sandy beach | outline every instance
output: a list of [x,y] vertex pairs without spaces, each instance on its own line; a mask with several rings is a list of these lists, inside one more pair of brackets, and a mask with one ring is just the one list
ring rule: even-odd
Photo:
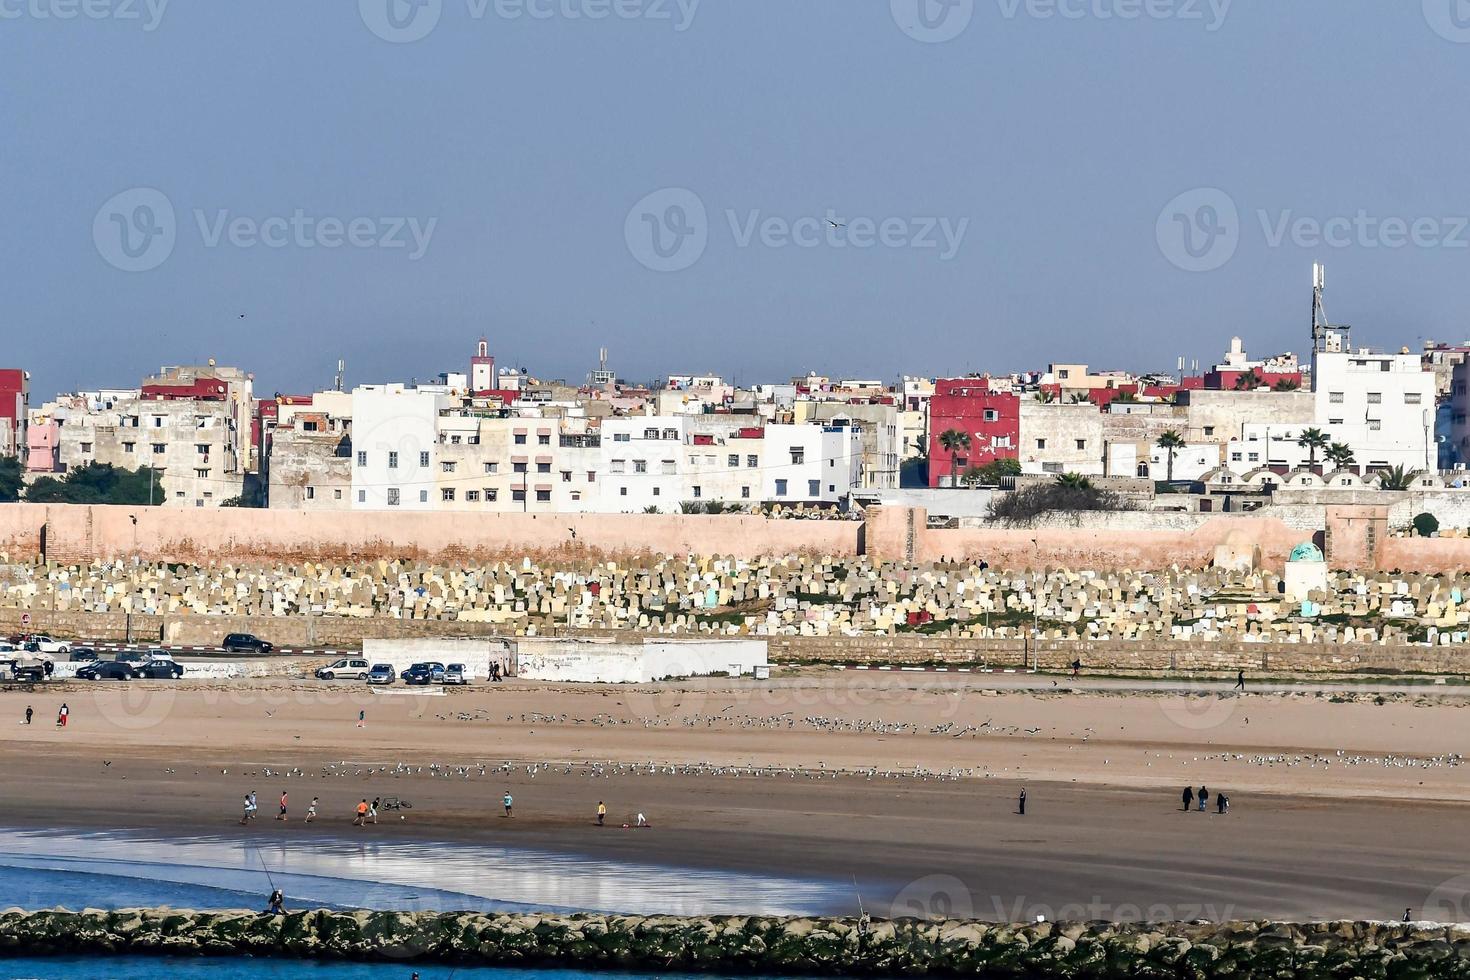
[[[1470,770],[1458,763],[1470,726],[1463,698],[1387,695],[1384,703],[1339,703],[1322,695],[1162,695],[1091,693],[995,693],[980,679],[812,672],[761,683],[721,679],[652,686],[479,685],[438,696],[374,695],[359,685],[292,680],[58,685],[43,692],[0,691],[0,763],[6,776],[2,825],[272,837],[329,834],[504,844],[626,860],[853,882],[874,914],[956,914],[992,919],[1065,918],[1396,917],[1406,907],[1465,902],[1457,842],[1470,806]],[[365,829],[349,824],[357,800],[381,795],[408,797],[414,809]],[[1202,784],[1232,799],[1228,815],[1181,811],[1181,789]],[[240,800],[251,789],[260,795],[260,820],[239,827]],[[320,797],[322,818],[310,827],[300,820],[312,795]],[[272,821],[280,791],[290,791],[291,820]],[[514,818],[503,817],[499,797],[508,789],[515,797]],[[53,724],[62,700],[72,709],[66,729]],[[608,827],[593,825],[598,801],[608,804]],[[1015,813],[1020,787],[1029,794],[1026,816]],[[623,829],[645,812],[652,829]],[[34,725],[20,724],[27,703],[36,709]]]

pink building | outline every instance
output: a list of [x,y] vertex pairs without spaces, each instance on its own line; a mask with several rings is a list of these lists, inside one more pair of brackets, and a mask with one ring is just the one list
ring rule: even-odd
[[52,418],[45,421],[30,424],[26,429],[27,442],[26,471],[33,473],[52,473],[60,470],[60,435],[58,423]]

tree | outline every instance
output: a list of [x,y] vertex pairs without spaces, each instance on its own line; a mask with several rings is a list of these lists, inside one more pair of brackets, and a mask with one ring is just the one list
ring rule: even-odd
[[14,502],[18,501],[23,483],[22,473],[19,459],[15,457],[2,457],[0,461],[0,503]]
[[1071,404],[1090,404],[1092,400],[1091,392],[1079,392],[1071,394],[1070,399]]
[[75,467],[59,480],[54,477],[43,477],[36,480],[26,492],[27,501],[41,503],[88,504],[109,504],[139,506],[162,503],[164,498],[162,491],[157,485],[157,476],[147,466],[134,470],[91,462],[84,466]]
[[1439,530],[1439,522],[1433,514],[1426,512],[1415,515],[1412,523],[1419,536],[1428,538],[1434,536]]
[[1139,400],[1135,391],[1121,391],[1113,400],[1113,402],[1126,404],[1135,403]]
[[1313,427],[1303,430],[1299,435],[1297,441],[1298,446],[1309,451],[1309,469],[1315,472],[1317,454],[1319,450],[1326,450],[1330,445],[1330,441],[1327,435],[1318,428]]
[[1255,368],[1251,368],[1236,379],[1235,386],[1236,391],[1252,391],[1265,385],[1265,381]]
[[1290,378],[1281,378],[1273,385],[1273,390],[1279,392],[1287,392],[1299,390],[1301,386],[1300,381]]
[[939,440],[940,446],[950,454],[951,468],[951,486],[959,486],[959,469],[957,460],[960,453],[969,451],[972,444],[970,435],[962,430],[952,428],[941,433]]
[[1116,494],[1096,489],[1084,478],[1079,478],[1085,486],[1065,485],[1060,478],[1054,481],[1031,484],[1022,489],[999,495],[991,504],[991,517],[1005,523],[1029,521],[1045,513],[1064,512],[1126,511],[1136,509],[1130,502]]
[[1059,486],[1070,489],[1079,490],[1089,490],[1093,489],[1093,485],[1088,477],[1075,473],[1065,473],[1058,476],[1056,481]]
[[1166,468],[1166,482],[1173,483],[1173,468],[1176,454],[1178,450],[1185,447],[1186,443],[1180,433],[1175,430],[1168,430],[1160,436],[1156,443],[1158,447],[1165,450],[1167,455]]
[[966,483],[973,486],[999,486],[1003,478],[1017,476],[1021,474],[1021,466],[1018,459],[1007,457],[993,459],[982,466],[971,467],[965,471],[964,478]]
[[1379,489],[1390,491],[1408,491],[1419,471],[1407,470],[1403,465],[1399,464],[1382,471],[1379,480]]
[[1331,443],[1325,450],[1325,459],[1333,465],[1335,469],[1345,469],[1355,464],[1355,454],[1351,447],[1344,443]]

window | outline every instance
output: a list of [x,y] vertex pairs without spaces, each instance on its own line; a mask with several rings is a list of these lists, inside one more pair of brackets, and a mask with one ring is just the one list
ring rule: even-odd
[[207,444],[196,444],[196,452],[200,455],[208,456],[211,447]]
[[1205,437],[1210,437],[1214,436],[1215,432],[1215,427],[1212,425],[1202,427]]
[[367,451],[358,451],[356,454],[356,465],[359,467],[363,467],[367,466]]
[[835,493],[835,484],[829,484],[828,489],[829,493]]
[[498,462],[487,462],[483,464],[484,473],[489,474],[494,474],[498,472]]
[[1370,419],[1368,422],[1368,431],[1380,431],[1382,427],[1382,421],[1377,419]]
[[156,443],[151,445],[151,449],[154,454],[163,454],[166,450],[165,444],[158,444]]
[[310,500],[315,499],[315,488],[311,486],[307,486],[305,489],[305,499]]
[[792,465],[800,465],[804,463],[804,449],[793,447],[790,451]]
[[521,462],[513,463],[513,472],[519,474],[524,474],[528,472],[528,464]]
[[80,447],[82,453],[91,453],[94,445],[90,442],[83,442]]
[[1421,404],[1421,394],[1417,392],[1405,392],[1404,397],[1405,404],[1412,405],[1416,405]]
[[456,462],[450,461],[441,462],[441,471],[445,473],[451,473],[455,472],[456,466]]
[[453,445],[460,445],[462,440],[460,435],[456,434],[450,437],[450,443]]
[[626,443],[631,441],[631,434],[626,432],[616,432],[613,437],[613,442],[622,442]]
[[136,444],[133,442],[123,442],[123,448],[124,452],[129,454],[134,453]]
[[610,472],[615,473],[624,473],[626,470],[626,461],[621,459],[615,459],[610,461]]
[[547,462],[537,462],[537,472],[540,474],[549,474],[551,471],[551,464]]
[[746,460],[747,468],[756,468],[759,464],[758,456],[754,455],[747,455]]
[[318,431],[318,424],[314,421],[305,421],[303,424],[303,431],[310,432],[314,432]]
[[663,460],[661,463],[661,471],[663,475],[672,475],[676,474],[676,462],[673,460]]
[[729,454],[727,457],[727,467],[736,468],[739,466],[739,454]]
[[820,496],[820,480],[808,480],[808,496],[815,497]]
[[652,488],[652,495],[656,497],[661,496],[661,488],[657,486]]
[[628,487],[621,487],[619,493],[620,491],[620,496],[626,497],[628,494]]
[[428,451],[421,451],[419,455],[419,463],[420,467],[428,467],[430,464],[430,455]]
[[677,441],[679,438],[678,430],[673,428],[667,428],[663,430],[663,439],[671,441]]
[[1036,440],[1036,448],[1039,450],[1046,450],[1046,439],[1042,438]]
[[428,491],[425,489],[419,491],[419,499],[420,503],[428,503]]
[[657,440],[659,437],[659,430],[655,428],[646,428],[643,433],[643,438],[647,440]]
[[498,498],[498,488],[484,488],[484,498],[486,502],[495,502]]
[[647,473],[647,460],[634,460],[634,473]]
[[544,445],[542,446],[550,445],[550,438],[549,434],[538,434],[538,445]]
[[395,450],[388,453],[388,468],[395,469],[398,467],[398,454]]
[[152,417],[153,427],[158,428],[163,427],[165,417],[157,416]]
[[1259,462],[1260,458],[1260,452],[1252,452],[1248,454],[1248,462]]
[[480,492],[473,490],[466,490],[465,502],[478,502],[480,498]]
[[513,440],[515,445],[525,445],[527,441],[527,436],[523,433],[518,433],[514,435]]
[[524,490],[518,490],[512,489],[512,498],[513,502],[525,502],[526,498],[526,494]]
[[702,497],[702,486],[697,485],[692,487],[692,491],[694,499],[698,499]]
[[1086,439],[1075,439],[1076,449],[1080,451],[1086,449]]
[[455,500],[455,488],[443,488],[441,491],[441,500],[445,502],[451,502]]
[[358,490],[357,501],[359,503],[365,503],[366,497],[366,490]]
[[1382,404],[1382,392],[1369,392],[1367,395],[1367,403],[1371,405],[1376,404]]
[[551,491],[547,489],[538,489],[536,492],[536,498],[538,502],[549,502],[551,499]]
[[596,475],[595,471],[587,471],[586,477],[588,483],[593,483],[596,479]]
[[572,471],[561,471],[561,478],[562,482],[567,483],[571,482],[572,478]]
[[1344,392],[1338,391],[1329,392],[1329,404],[1344,404],[1345,396]]
[[388,488],[387,493],[387,502],[388,506],[398,506],[400,502],[400,493],[398,488]]
[[1344,419],[1339,418],[1335,419],[1329,419],[1329,426],[1339,426],[1344,424]]
[[342,500],[342,489],[334,489],[334,500]]
[[742,486],[741,491],[741,495],[742,499],[749,499],[751,495],[751,488],[748,486]]
[[1243,458],[1243,454],[1239,452],[1231,452],[1231,462],[1240,462]]
[[776,496],[783,497],[787,495],[787,480],[783,479],[778,479],[775,481],[776,491]]

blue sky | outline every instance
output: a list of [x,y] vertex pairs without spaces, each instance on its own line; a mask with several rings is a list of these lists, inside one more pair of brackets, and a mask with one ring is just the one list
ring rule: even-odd
[[232,5],[141,0],[0,0],[0,259],[4,299],[1,362],[31,369],[34,393],[134,382],[157,365],[212,357],[253,370],[263,393],[328,386],[339,355],[353,383],[405,378],[463,366],[482,332],[502,360],[551,377],[581,378],[605,344],[620,375],[640,380],[675,371],[721,373],[748,382],[813,371],[864,377],[1016,370],[1056,358],[1143,369],[1170,369],[1178,355],[1215,360],[1235,333],[1260,353],[1305,347],[1312,261],[1330,266],[1328,312],[1379,347],[1464,338],[1470,285],[1469,173],[1470,1],[1440,0],[943,0],[607,0],[260,0]]

